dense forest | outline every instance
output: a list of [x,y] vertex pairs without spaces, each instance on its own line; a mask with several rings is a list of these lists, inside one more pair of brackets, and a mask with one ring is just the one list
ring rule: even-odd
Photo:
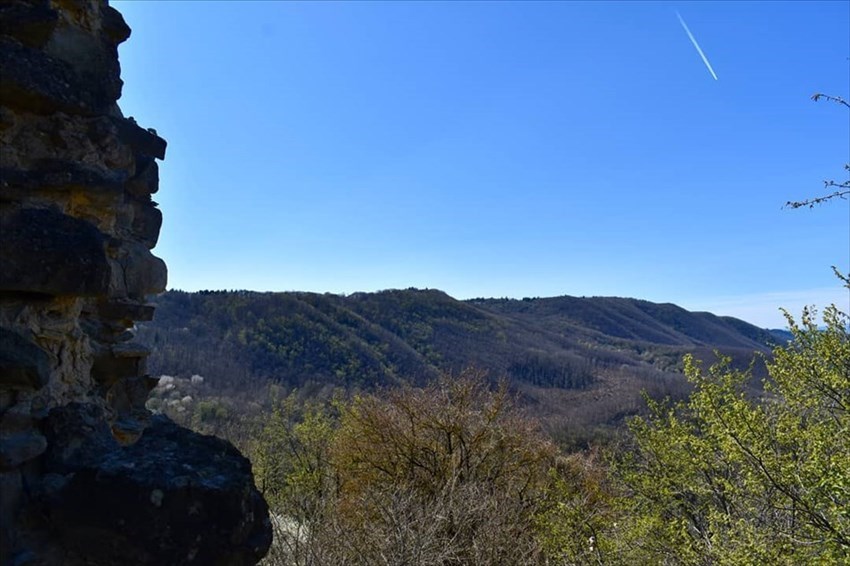
[[591,437],[607,435],[644,405],[641,395],[645,390],[655,397],[681,397],[690,389],[682,375],[682,357],[689,352],[705,359],[714,359],[715,351],[732,357],[738,367],[747,367],[755,354],[787,339],[736,319],[687,311],[674,305],[620,298],[477,299],[459,302],[441,291],[408,289],[345,296],[313,293],[197,292],[170,291],[156,298],[156,320],[139,327],[138,338],[153,349],[148,368],[151,374],[171,376],[155,394],[154,405],[191,396],[195,403],[192,407],[173,406],[192,412],[207,407],[214,398],[222,410],[243,412],[266,400],[271,387],[284,392],[299,390],[304,398],[328,397],[341,391],[347,394],[409,384],[425,385],[444,373],[457,373],[471,367],[485,372],[493,383],[504,380],[528,411],[543,420],[549,432],[565,443],[586,443]]
[[251,459],[257,484],[271,507],[275,541],[263,564],[274,566],[360,564],[475,565],[586,564],[843,564],[850,558],[850,437],[847,433],[850,349],[847,318],[834,307],[826,309],[821,327],[815,312],[805,311],[799,323],[789,318],[790,332],[768,332],[739,320],[686,311],[674,305],[618,298],[484,299],[458,301],[439,291],[407,289],[346,296],[307,293],[169,292],[157,298],[157,319],[139,328],[139,335],[154,348],[149,370],[162,376],[147,405],[194,429],[231,439]]
[[149,370],[162,376],[147,405],[196,430],[229,438],[252,460],[257,484],[271,507],[276,541],[264,563],[269,566],[348,564],[474,565],[479,564],[840,564],[850,559],[848,392],[850,341],[846,316],[833,307],[825,311],[821,328],[814,312],[806,311],[799,323],[789,318],[790,332],[770,332],[735,319],[687,311],[674,305],[619,298],[481,299],[460,302],[439,291],[410,289],[346,296],[307,293],[169,292],[157,298],[157,319],[139,328],[139,336],[154,348]]
[[[831,306],[824,314],[825,327],[819,327],[815,313],[806,310],[800,323],[790,320],[792,338],[766,355],[764,380],[753,378],[754,364],[741,371],[728,356],[708,365],[686,353],[680,378],[692,388],[680,401],[647,399],[641,415],[630,418],[613,439],[590,434],[586,447],[559,445],[529,412],[528,402],[507,379],[495,386],[483,370],[443,371],[423,385],[408,383],[356,392],[339,387],[332,396],[306,395],[303,389],[272,383],[254,413],[227,396],[192,398],[215,391],[203,376],[163,377],[153,402],[193,427],[229,436],[252,458],[257,483],[271,507],[276,541],[264,563],[270,566],[346,564],[495,565],[565,564],[845,564],[850,557],[849,461],[850,343],[847,317]],[[581,386],[601,397],[618,393],[600,388],[609,382],[593,373],[599,368],[591,363],[592,382]]]

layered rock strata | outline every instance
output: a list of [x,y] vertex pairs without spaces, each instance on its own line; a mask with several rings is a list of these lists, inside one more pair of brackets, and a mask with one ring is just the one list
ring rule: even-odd
[[[247,461],[225,442],[204,438],[161,421],[149,428],[150,415],[143,404],[156,381],[145,373],[146,348],[133,341],[134,322],[150,320],[154,312],[144,297],[166,289],[166,265],[149,251],[156,245],[163,216],[150,196],[158,191],[158,160],[165,157],[166,141],[123,115],[117,104],[122,85],[116,47],[131,34],[121,15],[104,0],[0,0],[0,561],[5,564],[175,564],[254,563],[267,549],[269,528],[265,506],[255,489]],[[217,545],[199,533],[199,517],[210,531],[227,543]],[[121,551],[104,550],[80,533],[96,533],[102,544]],[[60,435],[55,423],[77,423]],[[182,492],[171,475],[182,469]],[[143,544],[128,544],[132,529]],[[204,480],[211,474],[220,478],[217,483]],[[194,520],[183,516],[192,508]]]

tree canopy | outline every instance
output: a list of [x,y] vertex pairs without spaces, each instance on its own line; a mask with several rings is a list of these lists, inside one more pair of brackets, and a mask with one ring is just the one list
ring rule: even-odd
[[610,528],[602,545],[615,557],[629,563],[701,564],[785,564],[846,563],[850,558],[850,341],[847,316],[833,306],[824,310],[824,328],[819,328],[814,310],[805,310],[799,324],[788,316],[793,341],[774,350],[760,396],[751,394],[749,373],[730,369],[725,359],[706,370],[692,358],[686,360],[686,375],[696,388],[688,401],[671,406],[650,401],[651,416],[632,420],[633,450],[619,457],[613,470],[619,484],[621,515],[619,528]]

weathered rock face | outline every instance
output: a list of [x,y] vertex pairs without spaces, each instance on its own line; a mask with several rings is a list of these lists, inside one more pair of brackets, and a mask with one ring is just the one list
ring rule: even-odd
[[158,159],[165,158],[166,141],[122,115],[117,103],[122,87],[116,47],[131,34],[121,15],[104,0],[3,0],[0,4],[0,561],[5,564],[251,564],[269,547],[270,531],[266,508],[254,487],[248,462],[223,441],[202,437],[160,420],[152,425],[144,403],[156,381],[145,374],[146,349],[132,341],[134,321],[150,320],[154,311],[144,297],[165,290],[166,265],[149,251],[156,245],[163,216],[150,196],[158,190]]
[[71,404],[52,410],[45,421],[44,432],[49,444],[63,449],[49,450],[44,460],[44,472],[49,479],[40,498],[41,507],[29,511],[48,518],[63,546],[63,563],[74,563],[82,558],[102,564],[176,565],[181,564],[254,564],[261,558],[269,544],[267,532],[256,527],[269,512],[266,505],[254,486],[249,462],[230,444],[217,438],[189,432],[162,416],[154,417],[137,443],[122,447],[111,434],[97,406]]

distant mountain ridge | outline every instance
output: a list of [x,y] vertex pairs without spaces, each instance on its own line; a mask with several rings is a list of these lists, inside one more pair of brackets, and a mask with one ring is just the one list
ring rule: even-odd
[[266,293],[243,291],[167,292],[155,298],[157,317],[139,328],[138,339],[152,348],[148,371],[155,375],[187,376],[198,373],[223,390],[238,390],[271,382],[290,387],[333,387],[360,389],[428,381],[442,371],[458,371],[471,365],[486,370],[493,378],[505,378],[540,414],[573,415],[573,408],[595,412],[589,420],[607,422],[638,410],[641,389],[660,394],[682,392],[686,386],[680,372],[682,355],[689,352],[711,362],[715,350],[734,358],[740,367],[747,367],[756,352],[765,352],[781,338],[743,321],[702,312],[691,312],[675,305],[614,297],[456,300],[440,290],[407,289],[353,294],[348,296],[302,292]]
[[140,327],[140,340],[156,348],[150,362],[152,371],[179,373],[199,370],[191,360],[201,353],[208,362],[226,354],[229,358],[223,366],[242,363],[251,375],[293,382],[308,379],[357,382],[366,385],[404,381],[473,364],[511,378],[520,378],[511,369],[530,354],[555,359],[581,358],[604,365],[615,361],[637,366],[656,366],[670,354],[718,349],[732,355],[765,350],[780,337],[738,319],[701,312],[691,312],[672,304],[612,297],[456,300],[442,291],[409,289],[353,294],[348,296],[302,292],[264,293],[242,291],[189,293],[172,290],[156,298],[156,320]]
[[687,345],[762,349],[774,339],[770,332],[733,317],[722,317],[706,312],[691,312],[671,303],[657,303],[636,299],[612,297],[562,297],[521,300],[508,300],[488,299],[471,301],[475,304],[496,312],[516,314],[528,318],[538,318],[543,323],[558,326],[557,318],[606,335],[624,339],[670,345]]

